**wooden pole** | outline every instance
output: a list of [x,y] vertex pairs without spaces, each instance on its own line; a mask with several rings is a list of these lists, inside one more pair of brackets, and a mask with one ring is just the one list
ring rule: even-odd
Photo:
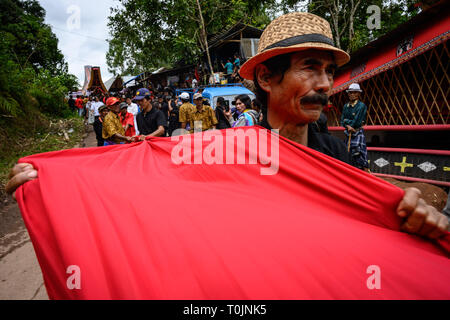
[[196,0],[198,7],[201,24],[201,28],[203,37],[205,44],[208,62],[210,67],[211,75],[215,74],[214,73],[213,69],[209,52],[207,37],[204,21],[202,14],[201,8],[199,0]]
[[349,131],[348,145],[348,152],[350,152],[351,137],[352,133],[350,132]]

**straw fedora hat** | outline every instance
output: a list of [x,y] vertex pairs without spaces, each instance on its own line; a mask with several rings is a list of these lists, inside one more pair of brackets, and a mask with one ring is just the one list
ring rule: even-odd
[[311,49],[325,50],[333,52],[335,57],[336,63],[339,66],[343,65],[350,60],[350,56],[344,51],[335,47],[331,30],[329,23],[324,19],[315,15],[310,13],[295,12],[286,14],[272,21],[266,28],[260,38],[258,48],[257,54],[244,63],[239,72],[241,76],[246,79],[253,80],[254,72],[254,68],[259,64],[275,56],[287,53]]

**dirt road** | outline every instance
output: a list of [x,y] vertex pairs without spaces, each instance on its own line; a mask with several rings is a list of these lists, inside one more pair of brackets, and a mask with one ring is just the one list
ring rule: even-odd
[[[17,204],[10,201],[0,210],[0,300],[48,300],[47,293],[44,284],[41,271],[30,239]],[[95,147],[97,144],[91,125],[87,132],[87,136],[84,140],[82,147]]]

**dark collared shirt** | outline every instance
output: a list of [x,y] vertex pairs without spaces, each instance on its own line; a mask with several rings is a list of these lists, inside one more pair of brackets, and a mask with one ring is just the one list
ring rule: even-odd
[[144,135],[148,135],[154,132],[161,126],[166,127],[166,120],[161,110],[153,108],[148,112],[146,113],[143,111],[137,115],[136,120],[138,128],[140,133]]
[[[357,166],[356,165],[350,154],[347,151],[345,143],[341,140],[333,136],[326,133],[317,132],[312,128],[312,124],[308,124],[308,147],[353,166]],[[260,125],[270,130],[272,129],[265,118]]]
[[357,129],[361,128],[365,123],[367,112],[367,108],[365,104],[358,100],[355,104],[349,103],[344,105],[342,114],[341,121],[342,126],[346,128],[347,125],[350,125],[352,128]]

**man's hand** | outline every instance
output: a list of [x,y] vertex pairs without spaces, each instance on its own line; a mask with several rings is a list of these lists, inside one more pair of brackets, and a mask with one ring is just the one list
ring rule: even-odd
[[12,196],[15,200],[15,190],[23,184],[29,181],[33,180],[37,178],[37,172],[31,164],[25,163],[21,163],[15,165],[11,170],[9,174],[9,180],[6,186],[6,192],[13,195]]
[[347,125],[347,128],[348,132],[353,133],[357,132],[356,131],[354,128],[349,125]]
[[406,232],[434,239],[438,238],[447,232],[449,224],[447,217],[443,214],[438,212],[433,206],[427,205],[425,201],[420,197],[421,191],[416,188],[405,188],[405,194],[397,209],[397,214],[401,217],[406,219],[400,229]]

